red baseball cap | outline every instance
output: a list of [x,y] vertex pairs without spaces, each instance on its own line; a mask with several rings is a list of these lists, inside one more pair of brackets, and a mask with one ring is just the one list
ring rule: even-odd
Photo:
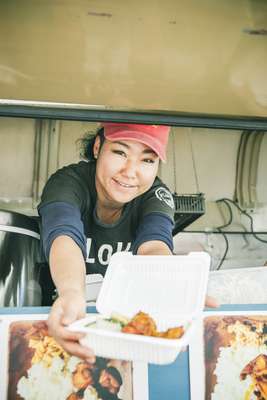
[[159,157],[162,161],[166,162],[166,152],[170,127],[161,125],[144,125],[138,124],[116,123],[103,123],[102,125],[104,128],[104,134],[105,138],[111,141],[124,140],[134,140],[142,143],[146,145],[152,149]]

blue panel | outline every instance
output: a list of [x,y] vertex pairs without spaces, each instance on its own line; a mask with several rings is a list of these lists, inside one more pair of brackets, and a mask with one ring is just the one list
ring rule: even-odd
[[149,365],[149,400],[190,400],[189,374],[188,351],[183,351],[185,352],[180,353],[174,363],[166,365],[161,366],[155,365]]

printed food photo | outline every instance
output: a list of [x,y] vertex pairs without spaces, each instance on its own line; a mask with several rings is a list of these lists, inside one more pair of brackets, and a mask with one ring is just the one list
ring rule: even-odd
[[212,316],[204,318],[204,353],[205,375],[205,400],[267,400],[267,316],[247,315],[228,315],[226,316]]
[[133,400],[132,377],[132,363],[128,362],[97,357],[95,363],[91,364],[67,353],[63,349],[49,334],[45,321],[17,321],[11,323],[9,327],[8,386],[8,400],[83,400]]

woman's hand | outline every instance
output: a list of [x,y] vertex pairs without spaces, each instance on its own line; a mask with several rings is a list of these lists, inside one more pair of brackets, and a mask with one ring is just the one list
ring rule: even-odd
[[220,306],[219,302],[214,298],[210,296],[206,296],[205,305],[205,307],[214,308],[216,308]]
[[67,352],[80,358],[85,359],[89,362],[95,362],[95,357],[91,349],[89,349],[80,345],[79,340],[85,335],[81,333],[70,332],[66,327],[73,322],[84,317],[85,316],[86,304],[84,297],[81,293],[75,290],[68,290],[60,295],[54,303],[51,309],[47,323],[48,323],[49,332],[64,349]]

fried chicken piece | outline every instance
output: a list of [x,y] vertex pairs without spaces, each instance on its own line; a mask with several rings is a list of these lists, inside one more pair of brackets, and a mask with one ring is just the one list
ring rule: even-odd
[[184,328],[181,326],[177,327],[171,328],[164,332],[158,332],[155,336],[164,338],[173,339],[179,339],[184,333]]
[[148,336],[159,337],[171,339],[177,339],[181,337],[184,333],[184,329],[182,326],[171,328],[164,332],[158,332],[157,329],[156,324],[152,318],[146,313],[140,311],[140,312],[135,315],[129,322],[129,323],[122,328],[122,332],[127,333],[143,335]]
[[149,336],[154,336],[156,332],[156,325],[154,321],[149,315],[145,313],[140,311],[131,319],[129,323],[122,328],[122,332]]
[[84,395],[85,389],[79,389],[76,393],[74,392],[69,395],[66,400],[80,400],[84,399]]
[[246,365],[243,369],[240,374],[240,379],[242,380],[246,379],[247,375],[251,375],[252,381],[255,386],[255,390],[254,392],[259,399],[262,400],[267,400],[267,355],[263,354],[261,354],[258,356]]
[[92,369],[88,363],[84,362],[80,362],[79,364],[78,362],[76,369],[72,374],[72,381],[74,386],[78,389],[84,389],[88,386],[93,384],[93,380]]
[[73,393],[69,395],[66,400],[80,400],[81,398],[76,395],[76,393]]

